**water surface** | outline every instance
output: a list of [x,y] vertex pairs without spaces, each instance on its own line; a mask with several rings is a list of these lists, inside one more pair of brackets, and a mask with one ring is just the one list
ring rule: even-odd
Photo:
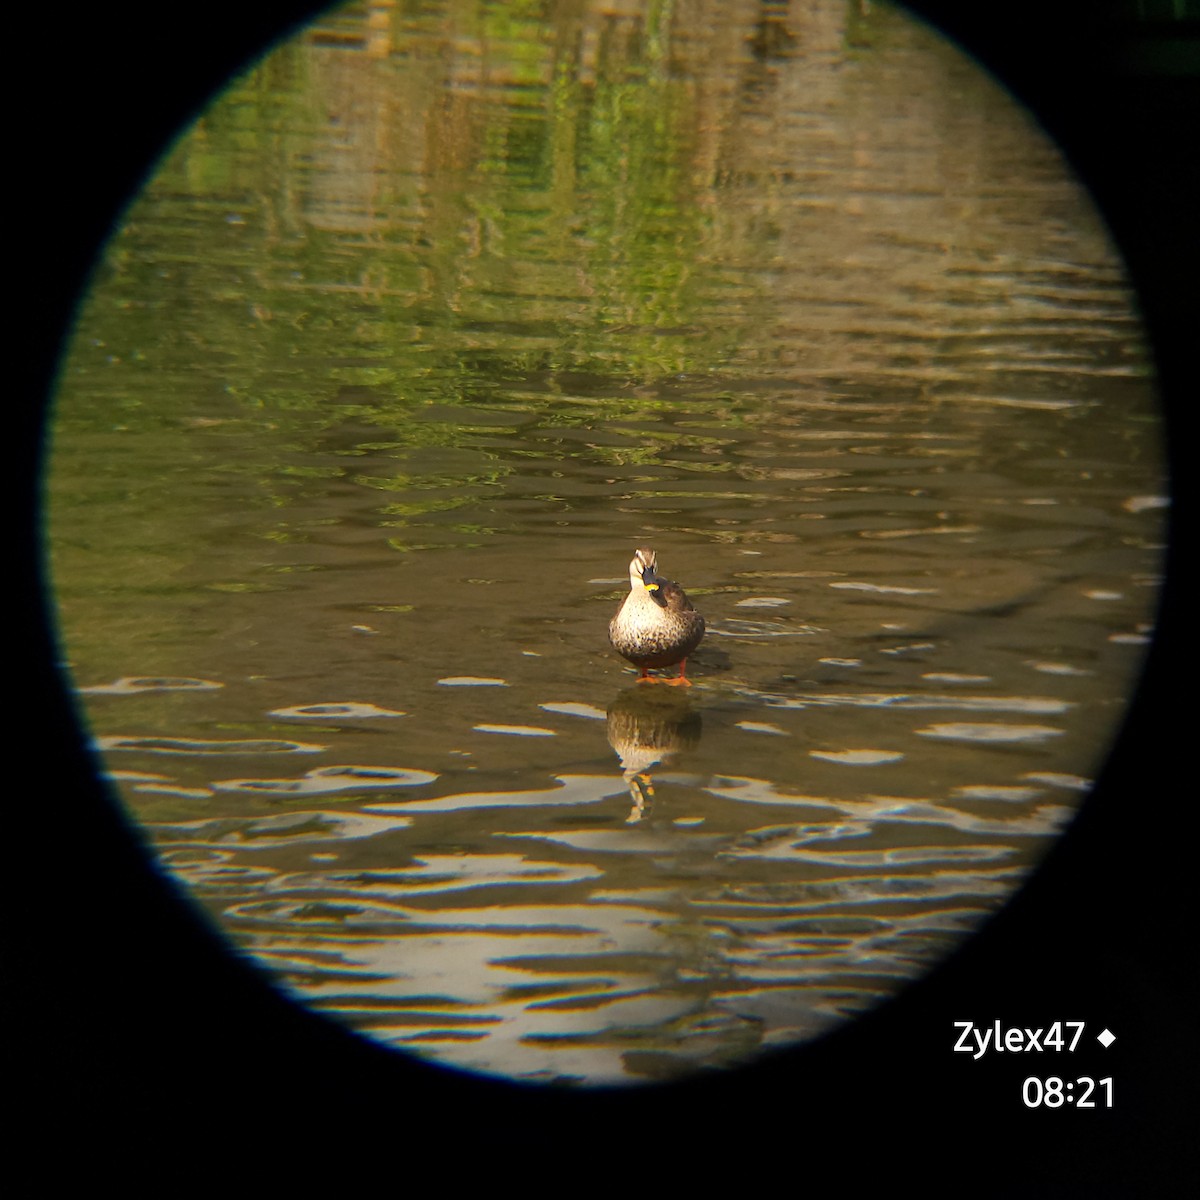
[[[297,36],[231,87],[164,159],[109,244],[64,364],[56,408],[47,526],[64,659],[109,778],[154,855],[239,949],[300,1001],[384,1043],[446,1063],[528,1081],[637,1082],[737,1063],[834,1028],[926,971],[1007,901],[1080,805],[1113,737],[1152,631],[1167,494],[1153,381],[1124,270],[1086,197],[1028,116],[954,49],[892,7],[823,0],[804,5],[586,4],[539,19],[449,0],[373,15],[351,5]],[[635,545],[651,545],[709,622],[688,689],[639,684],[605,639]]]

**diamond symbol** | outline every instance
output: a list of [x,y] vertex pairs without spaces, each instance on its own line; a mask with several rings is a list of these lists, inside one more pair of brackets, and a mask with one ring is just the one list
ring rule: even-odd
[[1106,1028],[1097,1036],[1097,1040],[1107,1049],[1117,1038]]

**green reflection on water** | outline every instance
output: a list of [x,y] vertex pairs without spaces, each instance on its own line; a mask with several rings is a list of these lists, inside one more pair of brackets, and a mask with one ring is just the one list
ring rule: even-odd
[[[329,379],[370,395],[361,415],[417,444],[445,436],[443,429],[402,420],[423,399],[477,401],[534,372],[576,370],[635,380],[679,371],[701,371],[727,357],[735,330],[698,337],[688,323],[721,282],[722,260],[747,261],[746,249],[713,234],[712,181],[702,181],[691,162],[697,139],[696,81],[668,63],[668,4],[650,5],[638,35],[606,37],[587,65],[570,15],[542,21],[539,10],[449,3],[413,20],[412,38],[472,49],[457,60],[405,57],[401,30],[393,59],[355,63],[356,75],[317,37],[283,47],[229,90],[170,153],[116,236],[81,324],[72,377],[101,372],[104,362],[137,360],[165,384],[163,400],[193,398],[205,385],[251,409],[313,409],[326,402]],[[338,144],[338,130],[365,119],[379,135],[374,145]],[[474,53],[480,56],[477,79],[457,80]]]

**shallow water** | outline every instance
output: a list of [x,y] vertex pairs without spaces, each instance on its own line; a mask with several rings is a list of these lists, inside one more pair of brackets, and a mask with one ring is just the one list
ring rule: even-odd
[[[891,8],[822,0],[761,23],[757,5],[584,7],[543,26],[444,2],[375,30],[351,7],[286,44],[230,90],[165,159],[109,246],[64,366],[56,411],[46,521],[65,662],[120,800],[163,864],[239,948],[303,1002],[384,1042],[442,1062],[518,1078],[633,1083],[736,1062],[829,1030],[913,980],[1003,906],[1081,803],[1120,719],[1154,623],[1166,487],[1152,377],[1123,270],[1088,202],[1028,118],[953,49]],[[685,688],[637,683],[605,639],[633,547],[648,544],[709,623]]]

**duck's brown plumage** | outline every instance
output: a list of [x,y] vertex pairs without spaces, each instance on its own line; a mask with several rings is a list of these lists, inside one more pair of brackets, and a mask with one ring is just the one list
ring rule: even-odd
[[[638,548],[629,566],[630,590],[609,626],[610,643],[621,655],[638,667],[643,677],[648,670],[682,664],[700,643],[705,631],[704,619],[694,608],[679,584],[657,575],[655,552],[648,548]],[[685,674],[681,665],[680,678]]]

